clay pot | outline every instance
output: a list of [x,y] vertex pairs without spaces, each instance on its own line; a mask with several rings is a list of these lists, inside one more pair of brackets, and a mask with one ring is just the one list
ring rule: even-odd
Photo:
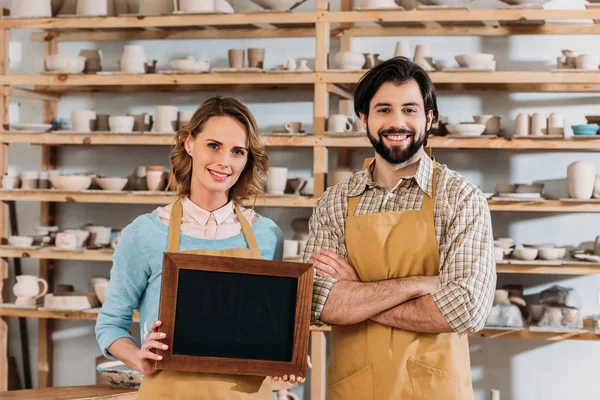
[[228,54],[229,64],[230,68],[234,68],[239,69],[244,67],[245,50],[241,49],[229,49]]
[[544,136],[547,129],[547,123],[548,121],[546,115],[540,113],[536,113],[532,115],[531,124],[531,136]]
[[283,195],[284,193],[287,182],[288,169],[283,167],[270,167],[268,171],[267,178],[267,193],[273,195]]
[[101,52],[98,50],[93,50],[85,49],[81,50],[79,55],[86,58],[84,71],[83,72],[87,74],[94,74],[102,70],[101,59]]
[[164,171],[156,171],[146,170],[146,180],[147,186],[149,191],[158,191],[164,189]]
[[[78,0],[76,13],[80,16],[108,16],[108,5],[109,1],[105,0]],[[112,6],[112,1],[110,1],[110,2]]]
[[328,118],[327,123],[327,131],[332,132],[351,132],[354,128],[351,117],[341,114],[335,114],[337,115],[332,115]]
[[596,175],[596,171],[594,163],[586,160],[582,160],[573,163],[568,166],[567,173],[568,191],[569,197],[581,200],[587,200],[591,199],[594,189]]
[[345,51],[341,51],[336,54],[335,58],[336,68],[343,70],[361,70],[365,62],[365,56],[361,53]]
[[265,50],[264,48],[249,48],[248,51],[248,66],[251,68],[264,68]]
[[144,15],[162,15],[169,14],[173,13],[174,9],[174,2],[171,0],[141,0],[139,7],[139,14]]
[[489,115],[478,115],[473,117],[476,124],[484,124],[485,128],[484,135],[497,135],[500,130],[500,126],[501,116]]
[[293,133],[297,133],[301,132],[302,124],[301,122],[286,122],[284,125],[284,130],[285,128],[286,132]]
[[174,133],[177,128],[178,114],[177,107],[173,106],[155,106],[155,121],[153,131],[157,133]]
[[127,114],[134,118],[134,123],[133,132],[148,132],[152,129],[153,123],[153,116],[147,113],[141,114]]
[[146,73],[146,58],[143,46],[135,45],[126,45],[119,63],[120,65],[120,71],[128,73]]
[[527,136],[531,134],[531,120],[529,115],[525,113],[521,113],[517,115],[515,122],[515,136]]
[[86,133],[90,132],[95,128],[96,118],[96,113],[91,110],[76,110],[78,111],[73,111],[71,115],[73,131],[80,133]]
[[510,304],[509,295],[508,296],[508,291],[503,289],[497,289],[495,291],[493,303],[494,305],[500,303]]
[[401,40],[396,43],[395,51],[394,53],[394,57],[404,57],[410,59],[411,54],[410,51],[410,46],[408,41],[406,40]]

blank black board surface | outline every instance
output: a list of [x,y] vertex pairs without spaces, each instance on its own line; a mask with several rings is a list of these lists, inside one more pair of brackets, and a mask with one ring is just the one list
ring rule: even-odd
[[240,358],[261,360],[292,361],[294,332],[293,325],[295,314],[297,287],[297,279],[290,278],[183,269],[179,272],[175,327],[173,342],[173,354],[179,354],[206,357]]

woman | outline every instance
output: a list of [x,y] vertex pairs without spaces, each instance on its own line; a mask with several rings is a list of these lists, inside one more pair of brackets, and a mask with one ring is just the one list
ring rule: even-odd
[[[179,199],[174,203],[137,218],[124,229],[114,254],[109,287],[96,326],[96,336],[102,350],[107,357],[119,359],[133,368],[146,374],[139,392],[138,399],[272,399],[270,380],[263,377],[207,374],[154,370],[154,363],[162,358],[151,350],[166,349],[164,333],[156,332],[162,322],[158,321],[163,252],[181,251],[228,256],[235,255],[250,258],[281,260],[283,235],[274,222],[249,210],[239,209],[238,204],[263,192],[264,180],[268,167],[268,156],[259,141],[256,123],[248,108],[233,98],[213,97],[202,104],[186,127],[177,133],[175,146],[170,155],[172,171],[178,188]],[[129,332],[133,310],[140,305],[140,329],[144,344],[138,348]]]

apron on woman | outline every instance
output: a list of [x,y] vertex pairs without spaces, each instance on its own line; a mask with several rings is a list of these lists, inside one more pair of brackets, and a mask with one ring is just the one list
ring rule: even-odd
[[[219,399],[236,400],[272,400],[271,379],[266,377],[216,374],[160,370],[153,374],[144,377],[138,396],[138,400],[215,400]],[[261,255],[256,238],[249,223],[241,212],[238,206],[234,205],[235,212],[241,225],[242,230],[249,248],[239,248],[224,250],[197,250],[184,251],[180,253],[260,259]],[[169,223],[168,242],[167,252],[179,252],[180,233],[182,214],[182,203],[178,199],[173,206]]]
[[[332,354],[328,377],[327,400],[469,400],[473,398],[467,337],[452,333],[436,334],[413,332],[390,327],[368,320],[358,324],[332,327]],[[439,276],[440,260],[434,222],[434,201],[436,190],[437,167],[434,160],[432,197],[424,192],[422,209],[361,215],[354,216],[361,196],[349,198],[346,223],[346,244],[349,262],[356,270],[361,282],[386,280],[416,275]]]

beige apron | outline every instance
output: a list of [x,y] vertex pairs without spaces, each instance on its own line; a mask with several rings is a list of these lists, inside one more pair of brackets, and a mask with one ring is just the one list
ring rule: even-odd
[[[327,400],[384,400],[469,400],[473,398],[467,337],[452,333],[433,334],[413,332],[392,328],[369,320],[358,324],[334,327],[332,331],[332,353],[328,379]],[[384,280],[416,275],[439,275],[439,254],[434,225],[434,204],[437,170],[434,160],[433,179],[433,198],[424,193],[422,210],[387,212],[354,216],[361,196],[348,198],[348,216],[346,220],[346,243],[349,261],[363,282]]]
[[[144,377],[138,396],[138,400],[214,400],[218,399],[237,400],[272,400],[271,379],[258,376],[249,376],[214,374],[162,370]],[[236,204],[235,211],[240,223],[249,248],[240,248],[225,250],[202,250],[182,251],[181,253],[261,259],[261,254],[257,242],[250,225]],[[182,215],[182,203],[178,199],[173,206],[169,225],[168,244],[167,252],[179,252],[180,230]]]

